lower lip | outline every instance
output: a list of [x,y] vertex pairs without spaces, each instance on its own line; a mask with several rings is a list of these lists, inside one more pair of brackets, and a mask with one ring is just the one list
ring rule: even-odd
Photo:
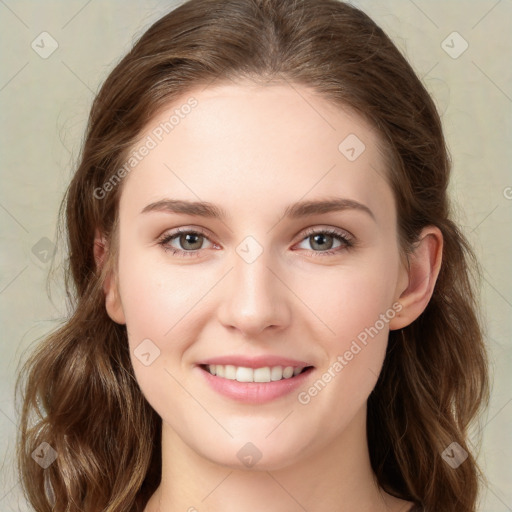
[[212,375],[206,370],[197,365],[197,370],[202,374],[208,384],[218,393],[240,402],[255,404],[260,404],[274,400],[289,394],[305,383],[314,368],[312,367],[299,375],[283,380],[262,383],[250,382],[241,382]]

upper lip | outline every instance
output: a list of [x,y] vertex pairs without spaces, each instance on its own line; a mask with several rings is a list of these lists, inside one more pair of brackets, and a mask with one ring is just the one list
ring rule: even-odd
[[255,368],[283,366],[284,367],[303,367],[312,366],[312,365],[304,361],[278,356],[270,355],[254,357],[250,357],[242,355],[225,355],[227,356],[222,356],[205,359],[197,363],[199,365],[231,365],[239,367]]

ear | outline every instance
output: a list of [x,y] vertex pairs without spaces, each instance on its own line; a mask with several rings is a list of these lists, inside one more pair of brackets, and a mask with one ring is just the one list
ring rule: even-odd
[[[105,278],[103,286],[103,290],[105,294],[105,304],[108,315],[113,321],[119,324],[124,324],[126,323],[119,292],[119,288],[116,275],[113,271],[109,271]],[[94,256],[97,269],[101,270],[106,260],[108,252],[108,242],[102,233],[97,228],[96,230],[94,244]]]
[[403,328],[412,323],[426,308],[432,296],[441,266],[443,246],[443,236],[438,227],[428,226],[421,231],[420,238],[412,253],[408,255],[409,264],[408,268],[402,267],[401,285],[397,290],[397,301],[401,304],[402,308],[390,322],[390,330]]

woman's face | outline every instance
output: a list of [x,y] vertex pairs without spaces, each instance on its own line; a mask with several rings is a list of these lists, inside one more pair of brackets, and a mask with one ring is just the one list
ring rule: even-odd
[[394,200],[375,133],[361,118],[343,111],[301,86],[229,84],[191,92],[152,120],[134,150],[138,155],[124,181],[120,204],[118,303],[111,288],[109,312],[116,321],[127,325],[131,357],[139,387],[176,441],[213,462],[240,468],[258,462],[260,468],[280,468],[334,445],[365,414],[366,400],[375,385],[384,359],[389,331],[401,306],[397,301],[408,280],[400,264]]

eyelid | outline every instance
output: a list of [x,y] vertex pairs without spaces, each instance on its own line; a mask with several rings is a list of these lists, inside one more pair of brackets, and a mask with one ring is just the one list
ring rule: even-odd
[[316,226],[308,228],[304,231],[301,232],[301,236],[300,241],[301,241],[310,236],[317,233],[326,233],[335,234],[342,237],[348,239],[346,240],[351,241],[355,240],[354,235],[345,229],[340,228],[326,225],[319,225],[321,226]]
[[162,234],[157,237],[157,241],[167,238],[173,237],[180,234],[186,233],[186,234],[190,233],[194,233],[199,234],[210,240],[214,235],[208,230],[204,228],[196,226],[180,226],[176,228],[172,228],[165,230]]
[[[200,235],[207,239],[211,244],[216,245],[211,239],[212,237],[209,231],[204,228],[199,227],[185,226],[186,227],[180,226],[180,227],[164,231],[161,235],[157,237],[156,243],[165,247],[167,241],[171,240],[182,234],[191,234],[191,233]],[[204,249],[200,249],[195,251],[186,251],[179,249],[170,248],[167,250],[173,250],[179,252],[186,252],[191,254],[198,253]]]
[[310,257],[319,258],[329,258],[338,256],[354,248],[357,244],[354,236],[347,231],[340,228],[316,226],[309,228],[304,232],[302,232],[299,243],[303,242],[309,238],[317,234],[326,234],[337,240],[340,244],[340,246],[322,251],[306,250],[306,251]]
[[[326,255],[327,256],[340,252],[344,249],[347,249],[355,245],[355,237],[351,233],[344,229],[330,226],[323,226],[318,226],[310,227],[302,231],[299,239],[294,245],[299,243],[316,234],[326,234],[338,238],[340,242],[346,245],[340,249],[340,247],[323,251],[319,251],[305,250],[316,256]],[[200,235],[207,239],[213,246],[218,245],[211,240],[211,236],[209,230],[201,227],[191,226],[179,227],[165,232],[157,238],[157,243],[163,247],[165,251],[170,251],[174,254],[179,254],[183,256],[199,256],[204,249],[190,250],[178,249],[167,246],[170,241],[181,234],[188,234],[192,233]]]

